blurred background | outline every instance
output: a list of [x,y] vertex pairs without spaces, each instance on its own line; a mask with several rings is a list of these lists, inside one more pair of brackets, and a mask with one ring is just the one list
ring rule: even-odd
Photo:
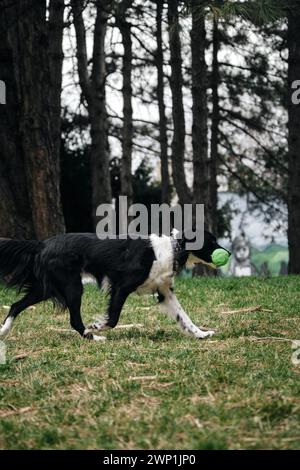
[[[153,203],[205,203],[206,226],[233,252],[231,263],[221,274],[235,276],[300,274],[300,109],[300,1],[261,0],[257,1],[143,0],[21,0],[2,0],[0,4],[0,237],[43,238],[66,231],[93,231],[97,222],[96,209],[99,204],[116,201],[120,194],[128,196],[129,202],[140,202],[149,206]],[[212,273],[200,268],[192,274],[208,275]]]

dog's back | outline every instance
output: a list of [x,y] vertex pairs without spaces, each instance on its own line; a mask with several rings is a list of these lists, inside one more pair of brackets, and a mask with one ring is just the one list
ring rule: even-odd
[[[81,275],[85,272],[93,275],[100,285],[103,277],[107,276],[110,282],[112,298],[109,308],[119,312],[128,295],[145,281],[151,269],[155,256],[149,240],[115,239],[99,240],[95,234],[83,233],[79,234],[64,234],[52,237],[42,242],[36,241],[27,241],[5,240],[0,241],[0,278],[6,285],[16,287],[20,290],[25,289],[25,297],[13,304],[0,330],[0,336],[4,336],[9,332],[16,317],[29,306],[50,299],[69,309],[71,326],[83,336],[89,339],[100,339],[85,328],[80,314],[81,300],[83,289]],[[112,325],[115,320],[112,316]]]
[[[38,286],[43,292],[45,298],[51,298],[59,302],[62,306],[66,306],[66,299],[64,298],[62,286],[66,285],[70,279],[79,278],[82,273],[88,273],[95,277],[99,286],[106,275],[112,283],[125,284],[129,282],[138,285],[139,281],[143,282],[150,270],[155,256],[149,240],[135,240],[118,238],[100,240],[94,233],[69,233],[57,235],[43,241],[24,241],[4,239],[0,240],[0,280],[10,287],[15,287],[19,290],[25,289],[27,291]],[[123,276],[126,271],[127,276]]]

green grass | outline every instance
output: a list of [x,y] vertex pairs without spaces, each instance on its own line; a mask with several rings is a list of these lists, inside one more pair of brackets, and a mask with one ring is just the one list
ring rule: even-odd
[[[125,306],[120,324],[137,323],[144,325],[129,330],[117,329],[107,333],[107,341],[103,343],[85,341],[68,329],[68,316],[54,309],[50,303],[40,305],[34,310],[25,312],[18,319],[7,341],[7,363],[0,366],[0,447],[7,449],[116,449],[296,449],[300,447],[300,367],[291,363],[292,347],[290,340],[300,339],[300,279],[295,276],[269,279],[190,279],[177,281],[176,290],[180,301],[198,325],[216,328],[219,333],[211,339],[200,341],[182,335],[177,326],[159,312],[152,297],[131,296]],[[105,309],[105,297],[93,286],[86,287],[83,303],[83,316],[86,324]],[[0,313],[4,318],[5,310],[1,307],[14,301],[14,293],[1,291]],[[267,311],[225,314],[221,312],[260,305]]]

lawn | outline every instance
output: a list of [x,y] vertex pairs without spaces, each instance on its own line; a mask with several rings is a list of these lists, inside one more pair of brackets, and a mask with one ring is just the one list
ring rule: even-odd
[[[160,313],[153,298],[132,295],[125,305],[120,324],[137,324],[132,328],[119,328],[106,333],[107,342],[85,342],[68,328],[68,314],[53,309],[51,303],[41,304],[34,310],[28,310],[19,317],[10,336],[6,339],[7,363],[0,366],[0,448],[11,449],[230,449],[296,449],[300,447],[300,367],[292,363],[292,340],[300,339],[300,277],[279,277],[271,279],[189,279],[176,281],[176,291],[182,304],[198,325],[218,329],[217,335],[207,340],[197,340],[183,336],[174,323]],[[91,284],[85,287],[83,315],[86,324],[105,309],[105,296]],[[0,290],[0,315],[5,316],[3,305],[10,304],[14,298],[14,292]],[[234,310],[258,306],[262,307],[256,311],[233,312]]]

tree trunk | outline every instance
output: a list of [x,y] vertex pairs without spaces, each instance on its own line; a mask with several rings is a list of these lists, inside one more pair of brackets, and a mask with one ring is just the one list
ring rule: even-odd
[[61,135],[61,99],[62,81],[63,49],[64,12],[64,0],[51,0],[49,6],[49,20],[48,24],[49,44],[50,75],[51,85],[51,94],[50,109],[52,133],[54,144],[53,159],[56,164],[56,171],[60,176],[60,157]]
[[60,198],[59,179],[57,156],[55,152],[55,138],[53,139],[51,122],[54,113],[50,111],[50,103],[52,94],[49,55],[49,39],[47,34],[46,11],[46,1],[41,1],[32,8],[32,2],[28,0],[22,2],[22,6],[27,7],[27,13],[22,15],[19,9],[18,16],[17,34],[19,47],[18,54],[18,62],[21,99],[21,123],[20,127],[22,138],[28,189],[35,232],[37,237],[42,239],[64,231],[64,225]]
[[219,46],[219,37],[218,20],[213,18],[213,51],[212,74],[212,116],[211,139],[211,150],[209,170],[210,187],[209,188],[210,192],[209,201],[210,206],[209,209],[211,225],[211,229],[217,236],[217,212],[218,196],[217,173],[219,157],[218,151],[219,137],[220,110],[219,107],[219,84],[220,80],[218,56]]
[[194,182],[193,186],[194,198],[194,202],[205,204],[205,218],[208,228],[210,225],[210,215],[208,205],[209,194],[208,139],[208,127],[207,123],[208,117],[207,94],[207,68],[205,58],[205,40],[206,36],[204,11],[200,10],[201,4],[201,0],[192,0],[192,22],[191,39],[192,61],[192,80],[193,118],[192,135]]
[[122,69],[123,81],[123,87],[122,91],[123,95],[123,118],[122,141],[121,179],[121,194],[128,197],[128,205],[131,205],[133,201],[132,174],[132,155],[133,133],[133,121],[132,98],[132,50],[131,27],[130,23],[127,20],[127,12],[132,4],[132,0],[122,0],[122,1],[117,10],[116,16],[117,24],[122,36],[122,41],[124,50],[123,57],[123,65]]
[[181,44],[179,30],[179,23],[178,8],[179,0],[168,0],[168,17],[171,73],[170,82],[172,97],[172,104],[173,126],[174,128],[172,144],[172,164],[174,184],[178,195],[180,204],[191,203],[191,196],[190,191],[186,182],[184,163],[185,149],[185,119],[183,101],[183,94],[182,90],[183,84],[182,65]]
[[99,205],[103,203],[111,203],[111,190],[109,170],[109,158],[107,132],[106,95],[105,91],[106,77],[105,51],[104,47],[108,16],[111,6],[111,0],[97,0],[96,17],[94,31],[93,58],[93,67],[91,76],[89,75],[86,42],[86,32],[82,14],[84,9],[84,4],[83,0],[71,0],[77,44],[77,56],[79,80],[83,95],[87,103],[91,132],[92,147],[91,148],[91,170],[92,192],[92,207],[94,224],[96,224],[96,210]]
[[300,134],[299,130],[300,122],[300,104],[293,103],[292,99],[292,95],[295,91],[292,87],[292,83],[300,79],[300,14],[298,10],[289,14],[288,23],[288,41],[289,57],[288,64],[289,70],[288,74],[289,94],[290,92],[288,109],[289,113],[289,156],[288,163],[289,167],[288,194],[288,231],[289,253],[290,257],[289,264],[289,272],[292,274],[300,274],[300,252],[299,248],[300,232]]
[[157,47],[156,56],[157,78],[157,95],[159,111],[159,133],[160,149],[161,171],[161,202],[169,204],[171,199],[170,188],[169,166],[168,161],[168,148],[167,127],[167,123],[164,98],[164,66],[163,68],[164,60],[162,34],[162,24],[163,0],[157,0],[156,9],[156,35]]
[[[210,199],[210,178],[208,152],[208,114],[207,91],[208,82],[207,75],[207,68],[205,56],[205,43],[206,39],[205,16],[204,9],[202,8],[203,2],[200,0],[192,0],[192,22],[191,39],[192,61],[192,78],[193,118],[192,135],[194,180],[193,185],[193,198],[194,204],[205,204],[205,225],[208,230],[213,231],[213,222],[212,205]],[[215,271],[205,265],[196,265],[194,269],[193,274],[197,276],[215,276]]]
[[[55,112],[50,112],[50,101],[53,96],[49,61],[50,51],[46,17],[46,1],[42,1],[33,7],[32,2],[28,0],[22,2],[19,0],[14,3],[7,2],[3,15],[9,23],[6,32],[5,42],[8,61],[6,65],[10,68],[10,82],[14,83],[13,90],[15,94],[8,103],[8,107],[13,113],[6,122],[10,132],[4,139],[8,145],[4,144],[4,158],[7,162],[6,171],[11,174],[13,200],[10,201],[10,207],[14,206],[17,227],[16,232],[23,232],[23,237],[32,236],[32,224],[36,238],[42,239],[54,234],[62,232],[64,227],[60,196],[58,163],[52,131],[51,123],[55,116]],[[9,143],[12,131],[14,143],[12,147]],[[21,214],[19,208],[25,204],[27,208]],[[13,157],[11,161],[6,160],[11,152]],[[25,198],[20,206],[20,195]],[[15,185],[21,182],[20,188]]]
[[111,203],[111,190],[109,166],[109,154],[107,124],[106,99],[106,72],[105,49],[105,39],[109,12],[111,8],[111,0],[97,0],[97,13],[94,31],[93,66],[91,79],[92,87],[91,99],[89,104],[91,119],[91,132],[92,140],[91,163],[92,185],[92,206],[95,216],[98,205],[104,203]]
[[18,119],[19,111],[19,94],[18,83],[16,79],[14,58],[12,42],[16,39],[12,30],[12,25],[15,18],[15,12],[13,8],[9,8],[6,1],[0,10],[0,29],[1,33],[0,52],[0,79],[6,84],[6,104],[0,105],[0,140],[1,144],[0,151],[0,237],[15,238],[34,238],[34,233],[27,189],[23,155],[19,132],[19,123]]

